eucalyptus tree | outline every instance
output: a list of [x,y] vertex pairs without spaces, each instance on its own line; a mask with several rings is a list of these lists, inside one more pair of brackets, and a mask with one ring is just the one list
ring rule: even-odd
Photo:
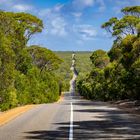
[[132,34],[133,35],[137,34],[137,26],[140,22],[140,6],[135,6],[133,7],[127,7],[122,9],[122,11],[124,15],[122,18],[118,19],[117,17],[112,17],[114,18],[109,19],[109,21],[105,22],[101,27],[105,29],[112,34],[112,36],[119,38],[119,37],[123,38],[128,35]]
[[[82,94],[86,97],[90,98],[106,100],[130,99],[140,99],[140,93],[139,95],[140,85],[140,31],[140,6],[134,6],[130,7],[126,7],[121,10],[123,14],[121,18],[113,17],[111,18],[101,26],[104,29],[108,32],[111,33],[112,37],[115,38],[114,42],[112,47],[107,53],[100,50],[101,51],[94,51],[91,57],[90,57],[94,67],[93,68],[89,76],[85,78],[78,82],[78,88],[81,92],[83,88],[83,90]],[[110,57],[107,59],[105,58]]]
[[18,105],[30,103],[40,103],[53,101],[59,98],[59,81],[57,77],[53,72],[53,70],[58,68],[58,66],[62,61],[50,50],[36,46],[33,47],[27,46],[27,43],[32,36],[37,33],[41,32],[43,28],[43,24],[42,20],[30,14],[24,13],[17,13],[0,11],[0,81],[2,81],[0,84],[0,109],[5,110],[13,107]]

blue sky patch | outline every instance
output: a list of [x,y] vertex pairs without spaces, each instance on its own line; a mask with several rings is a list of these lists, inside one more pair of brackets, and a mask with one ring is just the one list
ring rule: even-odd
[[123,14],[120,12],[121,8],[128,6],[140,5],[140,0],[27,0],[29,1],[23,0],[0,0],[0,8],[1,10],[17,12],[25,12],[33,14],[42,19],[44,23],[44,27],[43,32],[35,35],[31,39],[28,44],[30,45],[34,44],[43,46],[56,51],[84,51],[91,51],[99,49],[109,50],[111,48],[113,39],[109,34],[107,34],[105,30],[101,29],[101,25],[105,22],[110,18],[115,16],[119,18]]

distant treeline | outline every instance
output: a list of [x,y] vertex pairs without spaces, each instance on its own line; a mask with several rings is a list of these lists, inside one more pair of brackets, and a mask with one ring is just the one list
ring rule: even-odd
[[89,74],[88,74],[84,77],[80,78],[77,82],[77,89],[81,95],[82,95],[89,99],[105,100],[114,100],[131,99],[129,100],[139,99],[140,101],[140,6],[135,6],[131,7],[126,7],[121,10],[122,14],[123,12],[123,17],[119,19],[115,17],[112,18],[107,22],[102,25],[102,28],[106,29],[115,39],[112,48],[107,52],[100,50],[94,51],[91,56],[90,59],[92,63],[92,69]]
[[63,61],[58,57],[50,50],[37,46],[27,46],[27,43],[34,34],[42,31],[43,27],[42,21],[36,17],[32,15],[24,13],[18,13],[6,12],[0,11],[0,110],[6,110],[10,108],[27,104],[31,104],[46,103],[55,101],[59,98],[60,86],[60,80],[58,76],[53,72],[60,66],[58,65]]
[[[72,55],[73,51],[55,51],[56,54],[62,59],[63,59],[63,61],[60,66],[55,72],[57,73],[55,74],[59,73],[59,76],[62,82],[62,90],[65,91],[69,91],[69,83],[72,77],[72,71],[70,69],[72,62]],[[85,51],[75,51],[76,57],[76,68],[79,74],[78,78],[79,77],[83,77],[87,72],[87,70],[91,70],[91,65],[90,58],[89,58],[92,53],[93,52]]]

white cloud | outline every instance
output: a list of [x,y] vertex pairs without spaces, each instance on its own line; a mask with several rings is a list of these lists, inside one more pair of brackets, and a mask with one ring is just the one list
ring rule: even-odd
[[58,4],[53,7],[54,8],[42,9],[39,13],[38,12],[39,16],[46,17],[47,15],[48,18],[56,15],[60,14],[61,10],[64,6],[64,4]]
[[98,0],[97,3],[99,3],[99,11],[102,12],[106,9],[106,6],[104,0]]
[[63,37],[67,35],[67,31],[66,29],[67,23],[63,16],[61,14],[61,9],[62,9],[64,5],[60,4],[55,5],[53,8],[44,9],[42,10],[37,14],[40,16],[44,19],[45,24],[48,29],[48,35],[50,34],[56,36]]
[[31,11],[33,12],[34,11],[34,7],[32,5],[24,4],[22,2],[22,5],[19,1],[15,0],[8,0],[8,3],[7,0],[0,0],[0,9],[8,11],[22,12]]
[[93,26],[91,25],[75,25],[73,28],[74,32],[78,34],[76,35],[78,35],[84,40],[90,40],[97,36],[97,32]]
[[13,5],[12,9],[22,12],[32,10],[34,8],[32,6],[23,4],[16,4],[18,5]]
[[92,7],[94,4],[94,0],[73,0],[73,6],[76,8],[83,9],[88,7]]
[[52,14],[52,10],[50,9],[44,9],[40,11],[39,11],[38,15],[42,17],[48,16],[47,17]]
[[54,7],[54,11],[59,12],[60,12],[60,11],[64,6],[64,4],[58,4]]
[[67,35],[66,28],[66,23],[64,19],[60,17],[55,18],[53,21],[52,19],[51,25],[51,29],[50,33],[53,35],[62,36],[66,36]]
[[75,12],[71,14],[73,15],[73,16],[77,18],[80,18],[82,16],[82,12]]

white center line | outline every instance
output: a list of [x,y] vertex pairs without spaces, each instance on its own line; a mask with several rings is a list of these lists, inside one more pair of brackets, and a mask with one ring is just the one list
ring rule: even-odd
[[69,136],[69,140],[73,140],[73,105],[71,101],[70,107],[71,105],[71,110],[70,119],[70,123]]

